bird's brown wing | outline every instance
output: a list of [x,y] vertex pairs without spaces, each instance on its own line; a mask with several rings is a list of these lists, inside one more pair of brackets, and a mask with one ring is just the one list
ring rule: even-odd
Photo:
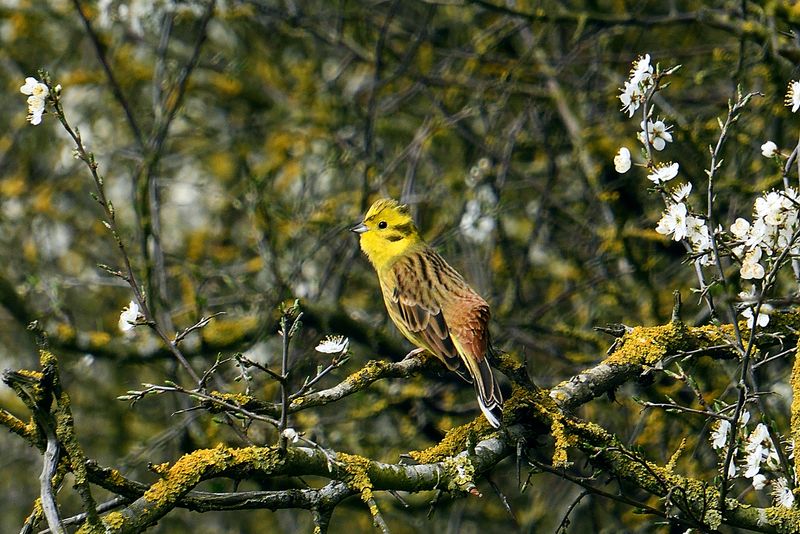
[[[431,258],[423,250],[409,255],[397,261],[392,268],[389,279],[389,287],[384,288],[386,305],[390,315],[403,334],[413,343],[424,348],[436,356],[451,370],[456,371],[471,383],[469,375],[463,373],[462,361],[451,336],[451,332],[442,309],[441,284],[438,280],[443,276],[437,276],[438,262],[431,263]],[[460,276],[454,272],[460,281]]]
[[486,356],[489,349],[489,337],[488,326],[490,315],[489,307],[485,300],[472,290],[459,274],[451,267],[432,249],[427,248],[408,255],[395,263],[391,270],[390,282],[384,289],[385,300],[390,315],[402,333],[414,343],[430,351],[444,362],[448,368],[457,372],[468,381],[473,383],[482,410],[493,427],[499,427],[502,414],[502,394]]

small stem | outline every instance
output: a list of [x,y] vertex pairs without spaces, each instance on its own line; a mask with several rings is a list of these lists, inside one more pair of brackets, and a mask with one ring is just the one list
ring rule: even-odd
[[281,397],[281,413],[279,426],[280,438],[279,443],[281,449],[285,449],[287,445],[287,438],[283,432],[287,427],[288,422],[289,394],[286,379],[288,371],[288,360],[290,336],[288,325],[288,319],[285,314],[281,319],[282,350],[281,367],[281,372],[282,380],[280,381]]

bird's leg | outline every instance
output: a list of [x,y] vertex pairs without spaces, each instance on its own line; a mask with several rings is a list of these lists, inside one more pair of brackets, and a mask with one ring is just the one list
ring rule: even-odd
[[406,360],[414,357],[424,352],[427,349],[421,348],[416,348],[408,353],[404,358],[403,360]]

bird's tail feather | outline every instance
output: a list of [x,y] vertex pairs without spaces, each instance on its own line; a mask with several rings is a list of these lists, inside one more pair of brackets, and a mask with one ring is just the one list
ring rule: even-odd
[[494,428],[499,428],[502,420],[502,408],[503,400],[502,393],[487,358],[485,357],[478,360],[474,360],[469,367],[474,380],[473,382],[480,407],[485,417]]

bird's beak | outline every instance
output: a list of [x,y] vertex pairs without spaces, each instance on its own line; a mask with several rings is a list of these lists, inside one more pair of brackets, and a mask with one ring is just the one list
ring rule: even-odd
[[350,229],[353,232],[360,234],[365,232],[368,231],[368,227],[362,222],[360,222],[360,223]]

